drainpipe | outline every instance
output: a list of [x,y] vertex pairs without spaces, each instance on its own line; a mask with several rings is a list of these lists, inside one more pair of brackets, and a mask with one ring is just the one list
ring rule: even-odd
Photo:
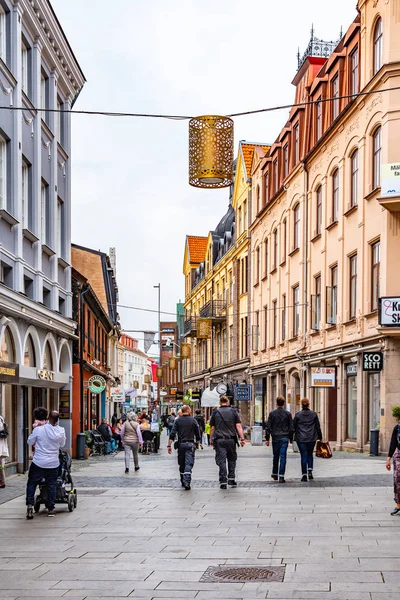
[[84,430],[84,413],[83,409],[84,387],[83,364],[84,337],[84,313],[83,296],[89,292],[89,286],[86,286],[86,289],[81,289],[80,294],[80,338],[79,342],[80,346],[80,429],[82,433]]
[[[306,347],[307,339],[307,326],[308,304],[308,267],[309,245],[308,233],[309,229],[309,200],[308,196],[309,190],[309,173],[305,161],[302,164],[304,175],[305,204],[304,227],[304,245],[305,251],[303,269],[303,344],[295,353],[298,358],[302,363],[302,367],[304,366],[303,359],[299,352],[303,351]],[[307,391],[305,371],[302,369],[302,393],[303,397],[307,397]]]

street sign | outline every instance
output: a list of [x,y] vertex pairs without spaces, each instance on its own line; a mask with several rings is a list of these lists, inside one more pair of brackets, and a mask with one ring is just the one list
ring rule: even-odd
[[383,352],[363,352],[362,357],[363,371],[370,371],[374,372],[383,370]]
[[88,383],[88,387],[91,392],[97,394],[103,392],[106,386],[106,381],[103,377],[98,375],[94,375],[89,379]]
[[250,384],[237,384],[234,388],[234,399],[238,401],[250,401],[252,396],[252,385]]

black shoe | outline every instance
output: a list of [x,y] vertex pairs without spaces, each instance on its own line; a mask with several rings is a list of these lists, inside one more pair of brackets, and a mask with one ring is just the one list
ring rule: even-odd
[[308,481],[307,476],[308,475],[303,475],[301,479],[301,482],[306,482]]
[[227,484],[225,483],[221,483],[220,485],[220,489],[223,490],[227,490]]
[[397,507],[390,513],[392,516],[399,515],[400,515],[400,508],[398,508]]
[[34,518],[33,507],[32,505],[28,505],[27,508],[26,517],[29,521],[30,520]]
[[140,468],[140,467],[135,467],[135,472],[141,469]]
[[48,513],[47,516],[49,517],[53,517],[55,516],[55,512],[54,508],[52,509],[48,509]]
[[278,476],[276,475],[271,475],[271,478],[276,481],[278,481]]
[[125,470],[125,474],[129,473],[129,468],[126,468]]
[[191,490],[191,486],[189,485],[184,485],[184,487],[185,491],[189,491]]
[[309,470],[308,473],[308,478],[309,480],[313,480],[314,479],[313,474],[311,470]]
[[279,483],[284,483],[286,482],[284,477],[282,476],[280,476],[279,479]]
[[235,480],[228,480],[228,485],[232,487],[237,487],[238,484],[237,483]]

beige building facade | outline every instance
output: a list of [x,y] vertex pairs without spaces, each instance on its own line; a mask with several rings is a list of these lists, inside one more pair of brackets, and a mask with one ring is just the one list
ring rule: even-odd
[[291,109],[288,120],[268,152],[261,158],[254,156],[251,177],[252,192],[250,269],[251,319],[248,335],[251,339],[250,366],[254,392],[252,422],[261,422],[273,407],[278,394],[283,394],[292,413],[299,410],[301,397],[307,396],[320,416],[324,435],[338,449],[370,451],[370,429],[379,429],[381,449],[387,450],[393,423],[390,407],[400,403],[400,327],[381,327],[379,309],[382,298],[400,296],[400,285],[397,263],[400,251],[400,197],[394,189],[390,198],[384,197],[381,187],[383,165],[400,163],[400,91],[392,88],[400,87],[400,3],[396,0],[360,0],[354,21],[327,58],[319,55],[319,41],[313,36],[293,82],[296,88],[295,103],[306,103]]

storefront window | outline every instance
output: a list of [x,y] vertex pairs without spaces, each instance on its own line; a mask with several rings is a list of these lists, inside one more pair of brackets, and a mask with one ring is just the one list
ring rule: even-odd
[[351,376],[347,378],[347,429],[346,436],[348,439],[355,440],[357,439],[357,376]]
[[276,400],[277,396],[277,385],[276,376],[272,376],[271,379],[271,397],[272,405],[275,405]]
[[13,390],[13,386],[5,384],[2,387],[2,393],[0,393],[0,413],[3,417],[9,428],[9,435],[7,439],[8,444],[9,456],[6,460],[6,462],[16,462],[16,404],[13,400]]
[[30,335],[28,335],[28,336],[25,347],[24,356],[24,364],[25,366],[34,367],[36,366],[35,353],[32,339]]
[[368,385],[369,407],[369,429],[374,429],[380,426],[381,407],[380,404],[380,373],[368,373]]
[[254,417],[254,423],[257,425],[261,425],[263,420],[263,383],[261,378],[255,380],[255,394]]
[[43,358],[43,369],[46,369],[52,371],[53,369],[53,362],[52,355],[49,343],[47,341],[46,343]]
[[3,334],[0,345],[0,360],[5,362],[9,362],[13,363],[15,358],[14,346],[13,341],[12,335],[10,329],[6,327]]

